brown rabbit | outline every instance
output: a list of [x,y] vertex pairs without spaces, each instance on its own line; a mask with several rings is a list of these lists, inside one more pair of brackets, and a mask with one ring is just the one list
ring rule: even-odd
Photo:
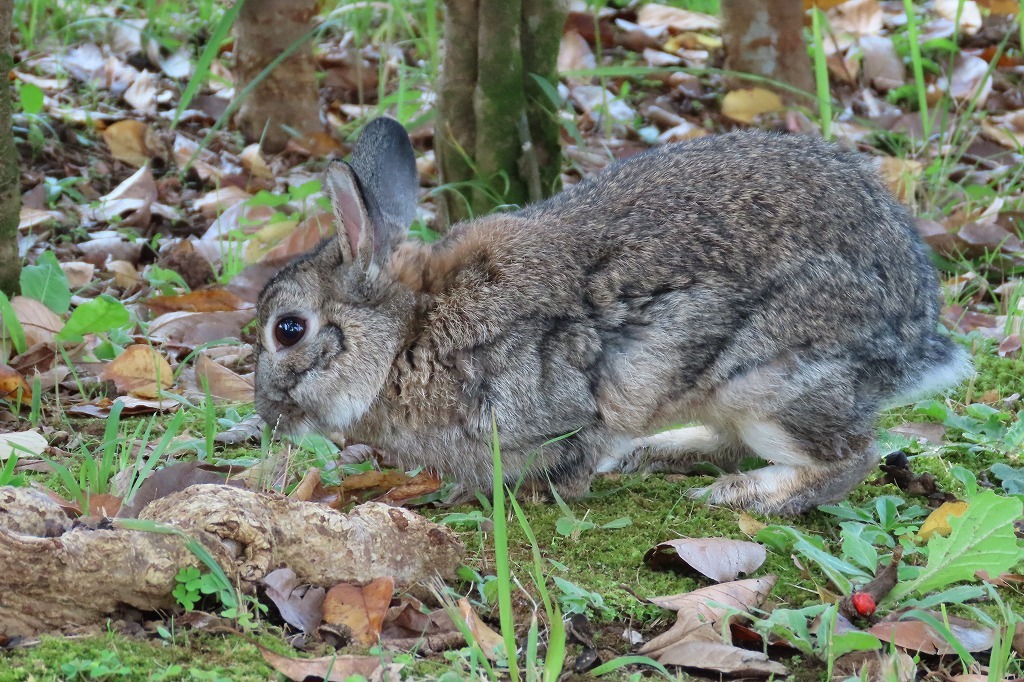
[[599,467],[683,469],[700,460],[727,466],[750,454],[771,464],[751,472],[726,476],[694,495],[767,513],[792,514],[841,499],[876,466],[875,425],[880,407],[910,393],[923,394],[953,384],[971,371],[967,354],[938,331],[939,293],[935,271],[906,211],[892,198],[864,157],[816,139],[751,132],[730,133],[657,148],[627,159],[542,203],[461,223],[433,245],[404,239],[415,209],[417,178],[409,139],[400,124],[380,117],[366,126],[349,164],[337,163],[326,174],[340,234],[283,268],[260,295],[256,381],[257,409],[268,423],[286,432],[335,431],[382,448],[407,467],[427,466],[458,480],[463,494],[491,490],[492,413],[497,421],[505,479],[577,498],[584,494]]

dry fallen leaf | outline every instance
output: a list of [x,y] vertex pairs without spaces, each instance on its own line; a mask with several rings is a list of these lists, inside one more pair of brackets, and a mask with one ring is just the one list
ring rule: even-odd
[[143,398],[156,398],[161,390],[169,389],[173,384],[174,378],[171,366],[163,355],[148,345],[144,344],[133,344],[107,365],[100,374],[100,378],[106,381],[113,381],[119,390]]
[[87,262],[79,261],[60,262],[61,268],[68,280],[69,287],[74,291],[83,287],[90,283],[95,272],[95,265]]
[[761,88],[751,88],[747,89],[739,89],[728,92],[722,100],[721,108],[722,114],[733,120],[741,123],[750,124],[754,122],[757,116],[768,113],[777,111],[783,108],[783,103],[779,95],[769,90]]
[[145,304],[155,315],[161,315],[171,312],[213,312],[236,311],[252,308],[251,304],[241,300],[237,295],[223,288],[211,288],[173,296],[156,296],[146,300]]
[[472,608],[467,599],[461,598],[457,603],[462,616],[473,635],[474,639],[488,659],[492,661],[497,660],[498,656],[504,654],[504,640],[499,634],[482,622]]
[[147,124],[137,120],[129,119],[114,123],[103,130],[102,135],[109,149],[112,156],[116,159],[137,167],[144,166],[149,160],[160,156],[160,148]]
[[741,532],[749,536],[754,536],[761,530],[766,527],[766,524],[762,523],[745,512],[740,512],[738,518],[738,526]]
[[720,30],[721,22],[718,17],[710,15],[665,5],[650,3],[642,6],[637,13],[637,24],[644,27],[655,27],[666,26],[674,32],[710,30],[715,31]]
[[[955,650],[945,637],[920,620],[880,621],[867,631],[884,642],[889,642],[909,652],[918,652],[936,655],[954,654]],[[969,652],[988,651],[994,642],[995,631],[967,619],[932,612],[938,622],[947,622],[950,630],[958,642]]]
[[735,580],[741,573],[750,574],[764,563],[767,553],[763,546],[755,542],[722,538],[681,538],[660,543],[645,554],[644,561],[657,570],[673,569],[680,570],[691,569],[717,582],[725,582]]
[[949,516],[960,516],[968,510],[968,502],[956,501],[954,502],[945,502],[937,508],[926,518],[919,531],[918,535],[922,540],[927,541],[936,533],[942,536],[948,536],[952,531],[949,522]]
[[978,4],[973,0],[935,0],[934,5],[935,10],[938,15],[950,21],[956,21],[959,14],[959,26],[962,32],[967,35],[976,35],[982,26],[982,19]]
[[254,385],[252,377],[244,377],[212,360],[206,355],[201,353],[197,358],[195,370],[197,388],[204,389],[201,380],[205,379],[207,388],[213,397],[240,403],[252,403],[254,399]]
[[370,646],[378,642],[384,617],[389,607],[394,591],[394,579],[389,577],[381,577],[362,587],[344,583],[337,584],[328,591],[323,604],[323,622],[332,625],[344,625],[349,629],[355,641],[364,646]]
[[323,588],[299,584],[295,572],[289,568],[280,568],[269,573],[261,580],[267,595],[274,603],[283,619],[289,624],[305,633],[312,633],[322,620],[325,592]]
[[28,347],[40,343],[52,342],[55,336],[62,328],[64,324],[60,317],[40,301],[22,296],[16,296],[9,301],[16,317],[22,326]]
[[875,0],[850,0],[828,10],[829,25],[833,32],[840,34],[847,33],[857,36],[879,35],[883,27],[883,15],[881,5]]
[[0,399],[8,402],[13,405],[18,398],[20,390],[20,399],[22,404],[26,405],[31,401],[32,393],[29,385],[24,377],[17,371],[6,365],[0,364]]
[[938,445],[943,443],[945,434],[945,427],[941,424],[929,422],[909,422],[889,428],[891,432],[897,433],[914,438],[922,439],[929,443]]
[[266,662],[278,672],[294,682],[304,682],[310,678],[323,680],[327,682],[345,682],[354,676],[358,675],[366,679],[378,679],[377,674],[382,667],[380,658],[372,656],[336,655],[300,659],[283,656],[257,644],[261,654]]
[[765,653],[741,648],[722,642],[695,640],[685,640],[677,643],[659,655],[658,659],[660,663],[712,671],[716,673],[741,676],[755,676],[788,675],[788,669],[780,663],[770,660]]
[[[46,439],[36,429],[12,433],[0,434],[0,462],[4,462],[13,455],[21,458],[27,456],[35,456],[44,452],[48,444]],[[0,370],[5,366],[0,365]]]
[[744,580],[714,585],[683,594],[651,598],[651,603],[677,612],[677,621],[670,629],[646,643],[638,652],[642,655],[655,655],[688,636],[702,626],[709,623],[714,627],[732,609],[747,611],[762,604],[778,580],[776,576],[768,576],[760,578]]
[[122,504],[121,498],[113,495],[102,493],[90,494],[88,499],[89,507],[89,511],[88,515],[94,518],[113,518],[117,516]]

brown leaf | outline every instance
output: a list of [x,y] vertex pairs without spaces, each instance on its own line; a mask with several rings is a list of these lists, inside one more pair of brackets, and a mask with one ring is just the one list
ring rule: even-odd
[[311,467],[307,469],[299,483],[292,489],[288,496],[289,498],[302,501],[309,501],[313,499],[313,494],[321,486],[321,472],[319,468],[315,467]]
[[73,290],[79,289],[90,283],[95,273],[95,265],[87,262],[79,261],[60,262],[60,265],[68,281],[69,287]]
[[843,655],[836,660],[833,679],[853,679],[874,682],[915,682],[917,667],[913,659],[907,654],[899,651],[890,653],[874,651],[858,651]]
[[166,358],[153,348],[145,344],[134,344],[126,348],[124,352],[108,364],[100,374],[100,378],[106,381],[113,381],[119,390],[144,398],[156,398],[161,390],[169,389],[174,382],[173,372]]
[[673,645],[659,655],[658,661],[664,664],[675,665],[733,675],[744,676],[753,676],[788,675],[788,669],[780,663],[770,660],[767,655],[761,652],[744,649],[721,642],[685,640]]
[[323,618],[325,592],[323,588],[299,584],[295,572],[289,568],[280,568],[269,573],[261,580],[267,595],[274,603],[282,617],[289,624],[305,633],[313,633]]
[[18,372],[7,365],[0,364],[0,400],[5,400],[13,405],[18,399],[20,389],[20,399],[23,405],[27,404],[31,401],[32,395],[30,387],[24,377]]
[[122,504],[121,498],[114,495],[99,493],[101,494],[91,494],[88,499],[89,509],[89,516],[96,518],[113,518],[117,516]]
[[145,305],[156,315],[161,315],[171,312],[214,312],[235,311],[252,308],[251,304],[246,303],[233,293],[223,288],[210,288],[181,295],[169,296],[156,296],[145,301]]
[[252,377],[244,377],[223,366],[201,353],[197,358],[195,370],[197,387],[203,388],[201,380],[205,378],[207,388],[213,397],[240,403],[252,403],[254,399],[254,385]]
[[151,159],[160,155],[159,147],[154,145],[153,136],[147,124],[141,121],[128,119],[114,123],[103,130],[102,135],[111,153],[114,158],[137,167],[143,166]]
[[829,27],[837,34],[847,33],[859,36],[878,35],[883,27],[883,15],[881,7],[876,0],[852,0],[841,3],[828,11]]
[[355,641],[364,646],[370,646],[378,642],[384,617],[388,609],[394,590],[394,580],[390,577],[381,577],[363,587],[342,583],[336,585],[329,590],[324,601],[323,623],[334,625],[343,625],[349,628]]
[[287,235],[260,257],[261,262],[267,262],[288,259],[312,249],[323,239],[334,234],[333,216],[329,213],[321,212],[306,219],[300,223]]
[[761,530],[766,527],[766,524],[762,523],[745,512],[740,512],[738,518],[738,526],[741,532],[749,536],[754,536]]
[[210,313],[171,312],[161,315],[152,321],[149,328],[149,334],[151,339],[165,339],[193,348],[214,341],[226,339],[238,339],[241,335],[243,326],[252,321],[254,313],[251,309]]
[[249,199],[253,196],[241,188],[234,185],[226,185],[213,190],[196,200],[193,204],[193,208],[200,211],[204,217],[212,218],[230,207]]
[[947,88],[950,96],[959,101],[963,102],[975,100],[978,107],[982,106],[990,93],[992,88],[992,79],[988,71],[988,64],[985,60],[973,55],[960,53],[955,56],[952,75],[949,79],[941,78],[936,82],[936,88],[941,91]]
[[78,416],[87,416],[99,418],[105,418],[110,415],[110,410],[114,402],[120,402],[125,404],[121,412],[121,417],[146,415],[158,412],[174,412],[182,405],[179,401],[171,399],[158,400],[131,396],[121,396],[115,401],[105,397],[100,398],[91,403],[73,406],[67,409],[69,413]]
[[721,105],[721,111],[723,115],[739,123],[750,124],[760,115],[777,111],[783,108],[783,103],[778,94],[763,88],[734,89],[724,96]]
[[371,680],[381,667],[380,657],[368,656],[338,655],[300,659],[285,657],[257,644],[261,654],[266,662],[278,672],[294,682],[306,682],[309,678],[325,680],[325,682],[344,682],[357,674]]
[[64,215],[58,211],[45,210],[28,207],[23,206],[20,210],[19,217],[18,230],[24,232],[29,230],[34,227],[61,220]]
[[[128,502],[123,505],[118,515],[123,518],[137,518],[139,512],[149,503],[197,484],[221,484],[241,486],[237,480],[225,480],[224,468],[197,461],[189,461],[170,464],[151,473]],[[227,473],[234,473],[239,469],[228,467]]]
[[591,69],[596,67],[596,62],[594,54],[587,41],[577,31],[568,31],[562,35],[557,61],[557,68],[559,73],[572,70]]
[[[889,642],[909,652],[918,652],[936,655],[952,654],[956,652],[947,640],[925,623],[919,620],[908,619],[906,620],[878,622],[867,631],[884,642]],[[992,646],[995,634],[993,630],[966,619],[932,612],[932,615],[940,622],[946,620],[953,636],[968,652],[977,652],[989,650]],[[899,617],[899,614],[893,614],[889,617]]]
[[1001,357],[1011,357],[1018,353],[1022,347],[1022,341],[1020,333],[1013,333],[1003,339],[998,346],[998,355]]
[[[156,184],[151,171],[148,165],[142,167],[108,194],[100,198],[96,207],[85,210],[84,215],[89,219],[101,222],[107,222],[130,213],[137,213],[141,214],[135,222],[144,225],[148,223],[152,206],[158,195]],[[115,258],[125,258],[120,253]],[[116,241],[123,241],[119,237]]]
[[31,346],[41,343],[50,343],[63,327],[63,322],[60,317],[41,302],[24,296],[15,296],[10,301],[16,317],[21,324],[24,331],[27,344]]
[[466,598],[461,598],[458,602],[458,607],[463,618],[472,633],[475,640],[486,657],[493,662],[499,655],[503,655],[505,650],[504,641],[501,636],[479,619]]
[[436,609],[428,612],[421,602],[411,597],[402,597],[401,603],[388,609],[382,634],[383,640],[435,635],[445,633],[458,632],[457,627],[448,612],[443,608]]
[[644,561],[657,570],[673,569],[678,570],[693,570],[717,582],[725,582],[735,580],[741,573],[750,574],[764,563],[766,556],[765,548],[758,543],[724,538],[681,538],[660,543],[645,554]]
[[744,580],[710,586],[687,593],[662,597],[651,598],[650,602],[667,609],[677,611],[677,622],[667,631],[647,642],[638,652],[642,655],[652,655],[663,650],[686,637],[704,624],[710,623],[714,627],[727,613],[729,607],[743,611],[747,611],[761,605],[772,589],[777,581],[777,576],[768,576],[760,578]]
[[438,491],[442,484],[442,479],[432,472],[424,470],[406,482],[390,490],[377,500],[388,504],[397,505]]

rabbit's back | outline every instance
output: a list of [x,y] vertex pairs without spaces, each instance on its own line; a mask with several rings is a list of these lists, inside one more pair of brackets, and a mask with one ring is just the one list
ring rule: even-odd
[[[459,328],[453,347],[477,346],[487,339],[561,339],[549,352],[565,352],[567,335],[594,357],[577,361],[588,366],[577,382],[621,384],[622,400],[656,403],[665,398],[635,384],[664,378],[679,395],[696,388],[708,389],[742,371],[792,352],[806,358],[848,356],[863,366],[863,388],[885,400],[905,390],[932,367],[948,361],[955,350],[935,329],[939,303],[936,276],[909,216],[882,185],[864,157],[814,139],[756,133],[733,133],[660,148],[632,157],[550,199],[513,214],[494,216],[459,227],[435,249],[457,264],[449,275],[445,297],[458,310]],[[524,327],[552,327],[552,333],[531,336]],[[659,364],[646,374],[636,366],[643,362]]]

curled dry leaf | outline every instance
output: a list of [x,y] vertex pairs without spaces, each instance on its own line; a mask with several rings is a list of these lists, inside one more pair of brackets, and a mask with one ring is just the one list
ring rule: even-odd
[[22,404],[27,404],[31,399],[32,395],[31,390],[29,385],[21,373],[6,365],[0,364],[0,399],[8,402],[13,405],[18,399],[19,391]]
[[61,220],[64,216],[61,212],[57,211],[44,210],[24,206],[20,209],[18,229],[21,231],[27,231],[34,227]]
[[394,580],[389,577],[381,577],[362,587],[345,583],[337,584],[328,591],[323,603],[323,622],[332,625],[344,625],[349,629],[355,641],[364,646],[371,646],[378,641],[385,616],[389,607],[394,591]]
[[764,563],[766,556],[766,548],[755,542],[718,538],[681,538],[660,543],[646,553],[644,559],[652,568],[663,570],[670,568],[677,570],[691,569],[717,582],[734,581],[741,573],[750,574]]
[[148,221],[148,214],[157,198],[158,194],[155,181],[149,166],[145,165],[135,173],[120,184],[108,194],[100,198],[96,207],[85,210],[84,214],[86,218],[101,222],[107,222],[116,217],[121,217],[130,213],[145,212]]
[[77,261],[59,263],[68,281],[69,287],[73,290],[79,289],[90,283],[95,272],[95,265],[87,262]]
[[777,576],[767,576],[756,579],[749,579],[705,587],[688,593],[654,598],[650,600],[654,604],[677,612],[677,621],[669,630],[646,643],[638,652],[642,655],[655,655],[687,637],[699,628],[707,624],[716,627],[721,619],[732,609],[748,611],[761,605],[777,582]]
[[472,633],[475,640],[487,658],[492,661],[497,660],[498,656],[504,654],[505,649],[502,637],[482,621],[473,610],[469,602],[465,597],[458,600],[459,612]]
[[990,93],[992,88],[992,79],[988,72],[988,64],[985,60],[973,55],[958,54],[955,59],[951,76],[948,80],[943,78],[936,83],[936,87],[941,90],[948,87],[950,96],[959,101],[964,102],[976,99],[976,106],[982,106]]
[[[20,457],[40,455],[45,450],[48,444],[46,438],[35,429],[12,433],[0,434],[0,462],[4,462],[13,455]],[[2,376],[2,371],[5,366],[0,365],[0,376]]]
[[305,633],[312,633],[322,620],[326,592],[323,588],[300,584],[294,571],[289,568],[280,568],[266,575],[261,581],[268,596],[274,603],[284,621]]
[[213,217],[230,207],[249,199],[253,196],[241,188],[234,185],[227,185],[211,191],[198,199],[193,204],[193,208],[200,211],[205,217]]
[[596,59],[586,39],[575,31],[568,31],[562,35],[557,61],[557,68],[559,73],[582,69],[592,69],[596,67]]
[[235,294],[223,288],[211,288],[174,296],[158,296],[148,299],[144,303],[154,314],[161,315],[171,312],[181,311],[188,312],[213,312],[236,311],[254,307],[249,303],[245,302]]
[[905,66],[897,52],[890,37],[872,35],[861,37],[860,42],[864,81],[883,92],[898,88],[906,83]]
[[945,434],[945,427],[941,424],[930,422],[909,422],[889,428],[890,432],[901,434],[916,439],[921,439],[932,444],[939,445],[943,443]]
[[711,671],[722,674],[742,676],[757,676],[788,675],[788,670],[783,664],[770,660],[767,655],[759,651],[753,651],[730,645],[720,641],[687,640],[679,642],[657,657],[660,663]]
[[250,310],[198,313],[180,311],[166,313],[154,319],[149,328],[150,338],[166,339],[192,348],[209,342],[227,339],[238,339],[241,335],[242,327],[252,321],[254,313]]
[[884,26],[882,9],[877,0],[850,0],[828,10],[829,25],[834,33],[841,34],[846,33],[858,36],[878,35]]
[[920,539],[926,542],[936,533],[947,538],[952,531],[949,521],[950,516],[962,516],[968,510],[968,502],[956,501],[944,503],[930,513],[920,528],[918,535]]
[[982,26],[982,17],[977,3],[973,0],[935,0],[934,7],[937,14],[943,18],[954,22],[958,21],[959,28],[965,35],[976,35]]
[[146,123],[137,120],[129,119],[114,123],[103,130],[102,135],[109,149],[112,156],[116,159],[137,167],[144,166],[149,160],[162,156],[162,152],[159,141]]
[[783,103],[779,95],[769,90],[761,88],[751,88],[747,89],[739,89],[728,92],[722,100],[721,109],[723,115],[735,121],[746,124],[752,124],[759,115],[778,111],[783,108]]
[[202,379],[205,379],[207,389],[213,397],[240,403],[252,403],[254,399],[254,385],[252,377],[244,377],[212,360],[206,354],[198,354],[195,371],[197,388],[203,389]]
[[260,178],[269,179],[273,179],[273,174],[262,155],[259,144],[255,143],[248,146],[240,153],[239,158],[242,162],[243,168],[254,176]]
[[[921,620],[909,619],[905,620],[878,622],[867,631],[884,642],[888,642],[909,652],[918,652],[935,655],[954,654],[955,650],[949,641]],[[991,650],[995,635],[995,631],[965,618],[931,612],[938,622],[946,622],[955,639],[970,653]],[[897,613],[890,617],[898,617]]]
[[23,329],[27,345],[32,346],[41,343],[48,343],[52,341],[64,324],[60,317],[40,301],[22,296],[16,296],[9,301],[12,308]]
[[1000,357],[1011,357],[1018,354],[1022,347],[1021,333],[1013,333],[1004,338],[999,344],[997,352]]
[[291,658],[283,656],[257,644],[258,649],[266,662],[278,672],[294,682],[304,682],[308,679],[319,679],[325,682],[345,682],[355,676],[360,676],[365,679],[373,679],[382,667],[380,658],[372,656],[334,655],[315,658]]
[[101,373],[100,378],[106,381],[113,381],[118,390],[144,398],[156,398],[161,391],[169,389],[174,383],[173,371],[165,356],[146,344],[133,344],[107,365]]
[[334,234],[334,227],[333,216],[325,211],[309,217],[300,223],[289,233],[274,246],[264,253],[259,260],[266,262],[288,259],[312,249],[323,239]]
[[637,24],[644,27],[665,27],[674,32],[697,31],[719,31],[721,24],[719,18],[708,14],[704,14],[666,5],[650,3],[641,7],[637,14]]

